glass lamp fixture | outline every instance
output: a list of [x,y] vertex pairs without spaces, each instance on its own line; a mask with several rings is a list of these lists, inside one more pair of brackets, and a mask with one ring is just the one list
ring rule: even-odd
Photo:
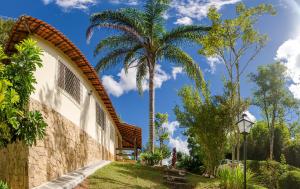
[[240,133],[244,134],[248,134],[250,132],[250,128],[251,129],[253,124],[254,124],[247,115],[247,114],[244,113],[242,116],[242,119],[237,122],[239,123],[237,123]]

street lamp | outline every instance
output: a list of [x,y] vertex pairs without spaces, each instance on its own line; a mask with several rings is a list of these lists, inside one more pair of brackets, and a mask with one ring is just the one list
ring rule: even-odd
[[247,138],[246,137],[248,133],[249,133],[251,128],[254,123],[251,121],[247,115],[248,114],[243,113],[242,115],[242,119],[237,122],[237,123],[240,133],[244,135],[244,145],[243,143],[244,147],[244,189],[246,189],[246,158],[247,160],[246,155],[247,151],[246,146],[247,140],[246,142]]

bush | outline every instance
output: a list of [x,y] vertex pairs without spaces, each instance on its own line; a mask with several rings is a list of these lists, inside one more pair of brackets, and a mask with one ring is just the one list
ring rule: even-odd
[[285,148],[284,152],[286,159],[287,163],[294,166],[299,167],[300,167],[300,142],[295,141],[287,147]]
[[255,179],[260,183],[266,187],[271,188],[279,188],[279,184],[278,182],[280,177],[288,171],[296,171],[300,172],[300,169],[296,168],[297,167],[290,166],[285,163],[285,159],[283,155],[281,158],[281,163],[274,161],[260,161],[248,160],[247,163],[248,168],[250,168],[255,174]]
[[190,156],[185,154],[181,154],[180,156],[178,155],[177,167],[183,169],[185,169],[193,173],[200,174],[204,173],[205,169],[205,166],[204,168],[203,163],[193,156]]
[[158,151],[153,152],[155,153],[149,152],[144,152],[140,154],[140,157],[143,162],[147,165],[152,166],[159,164],[160,160],[162,160],[162,154]]
[[300,172],[298,171],[288,171],[288,172],[284,174],[280,177],[279,182],[280,189],[300,189]]
[[[220,179],[220,186],[225,189],[239,189],[243,188],[244,180],[244,176],[243,169],[240,167],[230,168],[232,167],[226,166],[222,166],[218,171],[218,175]],[[246,179],[248,184],[252,179],[253,177],[253,173],[249,170],[247,170],[247,177]]]
[[0,189],[9,189],[8,185],[4,182],[0,180]]

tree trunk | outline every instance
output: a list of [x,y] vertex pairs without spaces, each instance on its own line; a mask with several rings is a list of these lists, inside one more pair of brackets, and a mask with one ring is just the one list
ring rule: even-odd
[[270,157],[269,155],[270,160],[273,160],[273,156],[275,155],[273,155],[274,145],[274,133],[275,119],[274,115],[273,115],[271,124],[270,129]]
[[[161,140],[160,138],[160,150],[162,150],[163,142],[162,138]],[[160,160],[160,166],[162,166],[162,160]]]
[[153,69],[150,69],[149,72],[149,136],[150,134],[149,139],[150,150],[153,154],[154,152],[154,140],[155,134],[154,129],[154,123],[155,105],[155,97],[154,80],[154,73],[155,69],[153,65]]
[[[236,63],[236,75],[237,73],[236,77],[237,87],[236,86],[237,94],[237,105],[238,109],[237,116],[238,120],[240,120],[240,116],[241,112],[240,109],[241,103],[240,86],[240,78],[239,67],[239,63]],[[238,128],[237,129],[237,159],[238,163],[240,159],[240,132]]]

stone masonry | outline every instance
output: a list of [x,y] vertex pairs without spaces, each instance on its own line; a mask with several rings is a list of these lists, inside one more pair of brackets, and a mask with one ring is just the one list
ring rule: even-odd
[[55,179],[66,173],[70,172],[85,166],[96,162],[100,160],[113,160],[114,156],[102,145],[92,138],[82,129],[74,124],[52,109],[35,101],[31,101],[31,109],[37,110],[41,111],[48,125],[45,138],[42,140],[38,141],[36,145],[32,147],[27,147],[20,143],[10,145],[5,149],[0,150],[0,179],[6,181],[10,185],[11,189],[26,189],[38,186],[47,181]]

